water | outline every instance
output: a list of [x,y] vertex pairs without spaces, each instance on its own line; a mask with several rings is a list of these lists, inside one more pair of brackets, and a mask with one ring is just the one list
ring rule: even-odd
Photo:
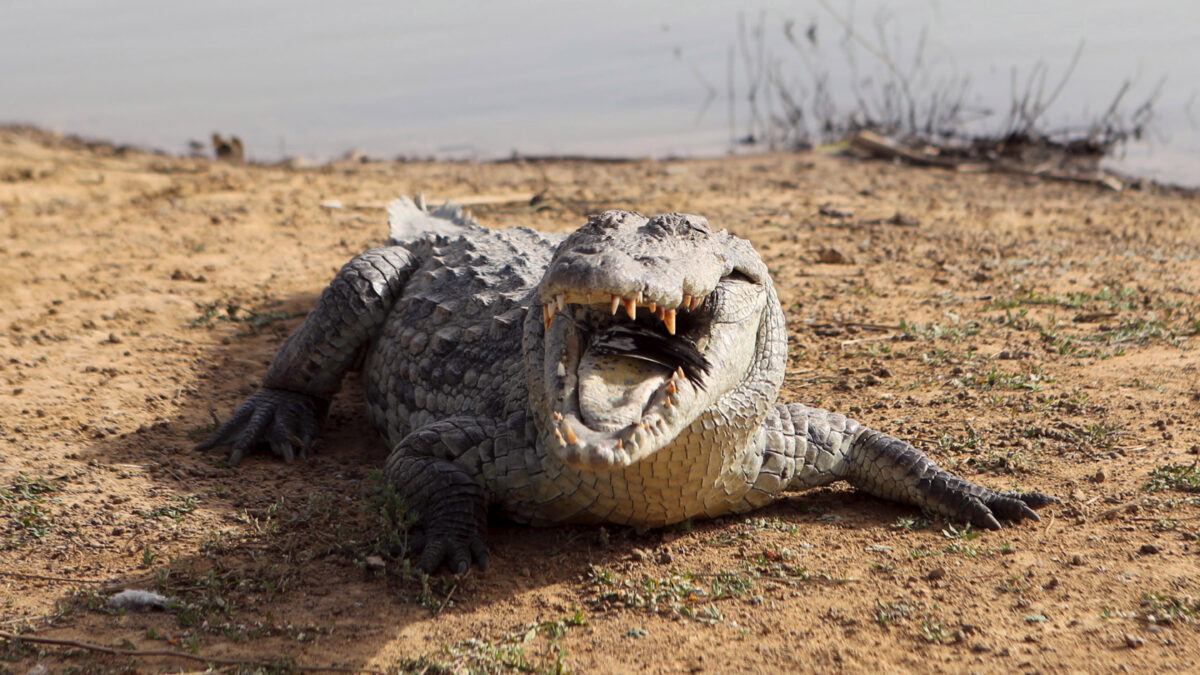
[[[784,19],[794,18],[801,31],[814,20],[826,70],[843,96],[851,74],[839,55],[843,32],[826,7],[814,2],[736,2],[732,0],[613,0],[603,3],[556,0],[450,0],[438,3],[371,2],[333,3],[303,0],[212,0],[202,3],[170,3],[159,0],[0,0],[0,121],[24,122],[182,153],[189,139],[205,140],[213,130],[241,135],[251,157],[268,160],[296,154],[324,160],[356,147],[377,158],[400,155],[487,158],[511,154],[698,155],[726,153],[745,125],[744,74],[737,62],[732,124],[727,81],[730,48],[737,46],[739,12],[754,24],[763,12],[769,44],[787,75],[802,77],[803,65],[780,39]],[[1131,79],[1130,109],[1145,99],[1165,76],[1152,134],[1113,162],[1116,168],[1169,182],[1200,186],[1200,47],[1200,5],[1190,2],[1130,3],[1123,1],[956,3],[904,0],[888,3],[833,4],[868,38],[879,24],[898,55],[910,54],[922,27],[928,31],[927,60],[971,78],[969,103],[1003,111],[1011,100],[1010,71],[1028,73],[1040,59],[1049,68],[1052,85],[1083,40],[1083,55],[1047,118],[1051,126],[1080,124],[1101,114],[1125,79]]]

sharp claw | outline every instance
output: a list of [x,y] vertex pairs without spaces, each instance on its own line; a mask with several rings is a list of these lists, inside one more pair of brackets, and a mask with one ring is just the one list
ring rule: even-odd
[[1035,511],[1022,501],[1018,502],[1020,511],[1019,518],[1025,518],[1040,522],[1041,518]]
[[243,446],[236,446],[230,454],[228,460],[228,464],[232,467],[236,467],[242,459],[247,448]]
[[1000,523],[990,511],[984,511],[979,517],[978,519],[980,522],[976,524],[992,531],[1003,529]]
[[424,549],[418,563],[418,567],[428,574],[432,574],[437,568],[444,556],[444,541],[438,540],[432,540]]
[[471,542],[471,551],[476,561],[477,565],[481,571],[486,571],[489,566],[489,554],[485,543],[481,539],[476,539]]

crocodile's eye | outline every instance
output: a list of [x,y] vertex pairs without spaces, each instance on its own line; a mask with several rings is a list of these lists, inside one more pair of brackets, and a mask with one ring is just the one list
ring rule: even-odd
[[758,284],[759,280],[753,278],[745,272],[739,269],[734,269],[721,280],[725,281],[728,280],[753,284]]
[[655,216],[646,223],[646,227],[652,230],[656,229],[670,235],[691,239],[704,235],[710,235],[711,231],[706,219],[702,217],[688,214],[672,213]]

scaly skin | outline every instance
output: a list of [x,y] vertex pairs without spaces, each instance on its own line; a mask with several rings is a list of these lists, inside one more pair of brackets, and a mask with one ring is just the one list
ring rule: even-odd
[[836,413],[777,401],[787,354],[783,315],[765,266],[751,246],[693,215],[669,214],[649,219],[624,211],[605,212],[565,238],[524,229],[487,230],[449,204],[433,212],[404,198],[390,206],[390,245],[360,254],[342,268],[308,317],[278,352],[263,384],[200,449],[232,444],[231,464],[260,443],[287,460],[306,455],[344,375],[362,357],[367,413],[392,449],[384,473],[420,517],[421,568],[432,571],[443,564],[460,573],[473,561],[486,569],[485,522],[489,508],[531,525],[608,522],[654,528],[691,518],[749,511],[792,491],[844,480],[869,493],[994,530],[1005,520],[1039,519],[1033,509],[1055,500],[1039,493],[1000,493],[949,474],[912,446]]

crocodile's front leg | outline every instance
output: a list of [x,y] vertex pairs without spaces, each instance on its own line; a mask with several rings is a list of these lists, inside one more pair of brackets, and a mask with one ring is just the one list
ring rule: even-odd
[[465,572],[473,559],[481,569],[487,570],[489,560],[485,542],[487,501],[483,484],[484,464],[490,464],[498,444],[503,447],[510,439],[492,419],[463,416],[434,422],[412,432],[399,442],[387,459],[384,472],[387,479],[418,517],[419,532],[414,546],[421,551],[418,566],[430,574],[445,562],[454,573]]
[[940,468],[922,452],[904,441],[869,428],[843,415],[796,404],[779,404],[765,422],[764,470],[773,470],[787,489],[802,489],[844,480],[871,494],[898,502],[912,504],[938,514],[990,529],[1000,529],[1000,520],[1040,520],[1034,509],[1058,500],[1042,493],[999,492],[970,482]]
[[211,437],[197,446],[200,451],[231,443],[230,463],[236,465],[248,450],[263,442],[290,464],[297,452],[304,457],[316,436],[333,395],[339,390],[343,377],[385,321],[386,316],[400,296],[414,266],[412,255],[402,246],[376,248],[357,256],[345,265],[322,294],[317,305],[278,351],[260,390],[246,399]]

